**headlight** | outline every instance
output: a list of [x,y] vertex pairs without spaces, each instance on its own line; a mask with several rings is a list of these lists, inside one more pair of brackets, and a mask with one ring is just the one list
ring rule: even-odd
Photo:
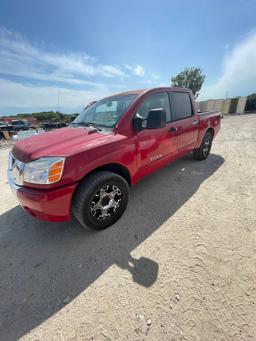
[[63,171],[64,166],[65,158],[59,157],[45,157],[25,164],[23,180],[28,183],[43,184],[49,184],[57,182],[61,179]]

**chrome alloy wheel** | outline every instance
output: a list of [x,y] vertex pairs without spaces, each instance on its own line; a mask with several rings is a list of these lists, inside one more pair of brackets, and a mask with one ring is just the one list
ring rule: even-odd
[[204,143],[203,152],[204,157],[207,157],[210,151],[211,145],[211,138],[209,137],[207,138],[206,139]]
[[90,209],[93,216],[98,220],[104,220],[104,219],[112,217],[116,212],[120,206],[122,199],[122,193],[119,187],[115,185],[107,185],[96,193],[90,203]]

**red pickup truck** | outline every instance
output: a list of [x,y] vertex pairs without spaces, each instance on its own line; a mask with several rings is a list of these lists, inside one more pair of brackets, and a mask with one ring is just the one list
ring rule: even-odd
[[129,187],[137,183],[140,179],[192,151],[196,160],[205,160],[209,155],[213,139],[220,129],[220,112],[198,113],[194,98],[189,89],[164,87],[147,90],[133,91],[119,94],[91,103],[72,123],[69,127],[30,137],[16,143],[9,157],[8,180],[22,207],[33,216],[43,220],[52,221],[66,221],[70,219],[72,213],[81,224],[97,230],[104,229],[118,220],[125,211],[129,197]]

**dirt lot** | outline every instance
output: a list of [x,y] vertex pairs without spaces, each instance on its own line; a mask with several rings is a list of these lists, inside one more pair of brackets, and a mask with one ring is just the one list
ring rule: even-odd
[[203,162],[197,162],[188,156],[142,181],[138,186],[132,189],[129,207],[122,219],[108,230],[98,233],[83,231],[76,222],[53,224],[38,221],[29,216],[18,206],[6,182],[7,149],[0,151],[1,182],[0,233],[0,340],[15,340],[19,338],[26,340],[215,340],[256,340],[256,119],[256,115],[248,115],[223,119],[221,134],[216,138],[210,158]]

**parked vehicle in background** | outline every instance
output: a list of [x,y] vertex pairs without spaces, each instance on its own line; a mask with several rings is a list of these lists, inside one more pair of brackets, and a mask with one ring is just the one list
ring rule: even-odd
[[1,121],[0,122],[0,131],[9,131],[9,132],[13,130],[13,126],[11,124]]
[[11,125],[12,123],[13,129],[14,130],[28,130],[30,127],[31,126],[29,122],[25,120],[12,120]]
[[42,122],[40,125],[41,128],[48,131],[51,130],[52,130],[65,127],[67,126],[67,123],[61,122],[55,122],[50,121],[46,122]]
[[16,194],[23,208],[32,215],[40,219],[51,221],[65,221],[70,219],[72,211],[78,221],[83,225],[98,230],[104,229],[118,220],[125,211],[129,197],[129,187],[136,184],[139,180],[188,153],[193,152],[195,159],[204,161],[209,155],[213,139],[220,129],[220,112],[214,112],[198,113],[194,98],[189,89],[164,87],[147,90],[132,91],[115,95],[96,102],[88,107],[75,119],[70,127],[52,131],[44,134],[28,138],[15,144],[10,155],[8,171],[8,178],[11,187]]
[[2,142],[6,140],[10,140],[10,134],[13,130],[13,129],[12,125],[7,123],[3,121],[0,121],[0,141]]

